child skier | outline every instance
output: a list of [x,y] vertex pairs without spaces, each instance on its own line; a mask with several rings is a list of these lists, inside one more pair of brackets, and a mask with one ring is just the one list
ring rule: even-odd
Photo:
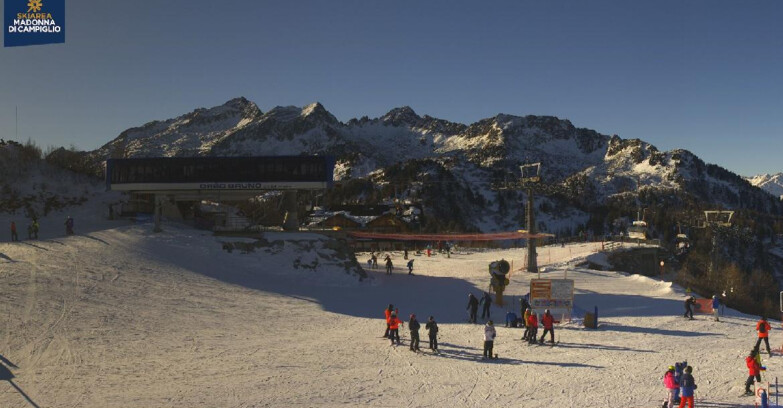
[[[675,372],[674,377],[675,383],[679,384],[681,380],[683,373],[684,368],[688,366],[687,360],[682,362],[675,362]],[[681,401],[680,396],[680,390],[679,386],[675,389],[674,396],[674,403],[678,405]]]
[[523,340],[529,340],[530,330],[530,325],[528,324],[529,318],[532,312],[529,306],[524,310],[523,314],[523,318],[522,319],[524,323],[525,329],[522,339]]
[[675,366],[669,366],[667,371],[664,375],[663,382],[667,390],[667,399],[664,401],[663,408],[674,408],[675,400],[675,390],[679,389],[679,385],[675,379]]
[[391,341],[391,345],[395,345],[395,340],[397,345],[401,345],[399,334],[399,326],[404,325],[402,321],[398,319],[396,312],[392,312],[389,321],[389,328],[390,330],[389,337]]
[[528,335],[528,342],[531,344],[535,344],[537,337],[538,320],[536,313],[531,311],[528,319],[527,326],[529,330]]
[[390,330],[389,328],[390,318],[392,313],[395,313],[395,308],[394,310],[393,304],[389,304],[387,308],[384,311],[386,323],[386,329],[385,333],[383,337],[385,338],[389,338],[389,334]]
[[429,344],[430,349],[438,353],[438,345],[437,340],[438,326],[433,316],[430,316],[428,321],[424,327],[428,330]]
[[419,333],[420,325],[417,319],[415,314],[411,314],[409,322],[409,328],[411,336],[410,349],[412,351],[416,351],[416,352],[420,351],[419,346],[420,339],[419,338]]
[[755,394],[750,390],[750,386],[756,381],[761,381],[760,372],[762,368],[757,358],[758,352],[758,348],[754,348],[750,353],[745,359],[749,374],[745,384],[745,395],[751,396]]
[[518,319],[516,314],[509,310],[506,314],[505,322],[505,326],[508,327],[517,327],[517,323]]
[[681,400],[679,408],[684,408],[687,402],[689,408],[694,408],[694,390],[697,389],[694,378],[691,373],[692,373],[692,366],[687,366],[684,370],[680,383],[681,393]]
[[484,343],[483,358],[493,358],[493,348],[494,340],[496,336],[496,331],[492,320],[489,320],[486,324],[484,330]]

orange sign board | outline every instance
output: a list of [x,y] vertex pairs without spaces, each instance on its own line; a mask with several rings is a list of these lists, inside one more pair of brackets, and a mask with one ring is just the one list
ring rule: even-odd
[[531,286],[530,295],[531,298],[543,298],[548,299],[551,295],[551,280],[537,280],[535,279],[530,282]]

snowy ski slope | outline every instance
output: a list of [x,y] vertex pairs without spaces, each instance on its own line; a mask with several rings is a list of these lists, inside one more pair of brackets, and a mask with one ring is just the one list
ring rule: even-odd
[[[682,318],[684,291],[674,285],[638,275],[585,269],[578,264],[588,257],[600,264],[599,243],[539,248],[539,263],[546,268],[541,277],[575,278],[576,304],[583,309],[599,308],[600,326],[596,331],[582,328],[577,320],[556,327],[559,346],[529,346],[520,340],[522,329],[502,327],[506,308],[492,307],[498,330],[495,348],[500,360],[481,361],[483,325],[466,323],[467,293],[479,294],[488,283],[487,263],[503,258],[515,264],[506,298],[518,314],[517,298],[527,292],[530,275],[521,271],[525,249],[476,252],[460,251],[450,256],[414,256],[415,276],[407,276],[401,253],[391,253],[397,269],[392,276],[385,276],[380,264],[363,283],[347,273],[324,238],[314,234],[266,234],[270,245],[250,253],[222,251],[223,237],[168,223],[163,233],[153,234],[151,225],[102,220],[98,212],[77,214],[75,236],[62,236],[59,214],[41,223],[48,226],[40,241],[0,242],[0,352],[8,369],[0,369],[0,378],[15,376],[12,384],[0,380],[0,407],[31,407],[25,396],[39,407],[290,407],[294,406],[457,407],[659,407],[664,395],[662,376],[667,366],[686,359],[694,368],[698,407],[753,407],[753,397],[740,397],[747,374],[743,359],[755,342],[755,317],[728,310],[720,323],[700,314],[693,322]],[[428,354],[424,328],[421,354],[408,351],[406,326],[402,331],[403,346],[391,347],[383,335],[383,310],[390,302],[399,308],[403,321],[415,312],[423,325],[430,314],[439,322],[442,356]],[[766,377],[774,382],[783,358],[765,356]],[[775,348],[783,341],[779,322],[774,322],[770,340]],[[369,254],[356,255],[363,266]]]

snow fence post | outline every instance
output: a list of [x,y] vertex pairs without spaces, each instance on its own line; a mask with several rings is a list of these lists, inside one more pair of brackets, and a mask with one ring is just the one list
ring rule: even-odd
[[595,329],[599,328],[598,327],[598,310],[597,306],[594,306],[594,313],[595,325]]

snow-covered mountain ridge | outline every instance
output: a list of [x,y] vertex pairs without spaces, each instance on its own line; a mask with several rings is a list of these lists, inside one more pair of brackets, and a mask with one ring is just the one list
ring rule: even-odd
[[[508,209],[491,187],[494,181],[519,178],[518,164],[529,162],[542,162],[542,176],[547,183],[562,185],[571,199],[580,200],[584,206],[602,205],[618,196],[635,195],[646,189],[695,195],[699,200],[731,208],[746,206],[762,212],[776,212],[779,204],[764,196],[744,179],[717,166],[707,164],[687,150],[659,151],[655,146],[637,139],[625,139],[574,126],[570,121],[551,116],[518,116],[501,114],[466,125],[418,114],[408,106],[393,109],[379,118],[363,118],[340,122],[318,102],[304,107],[276,107],[264,113],[253,103],[244,98],[235,98],[223,105],[207,109],[202,108],[173,119],[152,122],[126,131],[99,149],[89,153],[90,160],[97,162],[110,157],[292,155],[305,154],[334,155],[337,159],[336,179],[344,182],[369,177],[377,184],[392,184],[405,187],[397,192],[399,198],[413,197],[424,201],[427,208],[449,214],[457,212],[472,219],[464,226],[477,229],[501,229],[518,226],[522,217],[515,208],[511,213],[499,214]],[[447,195],[425,197],[430,183],[452,183]],[[473,207],[454,212],[453,204],[440,206],[431,200],[463,201],[474,200]]]
[[768,174],[757,175],[753,177],[749,177],[748,180],[751,184],[764,190],[777,197],[783,198],[783,173],[777,173],[772,175]]

